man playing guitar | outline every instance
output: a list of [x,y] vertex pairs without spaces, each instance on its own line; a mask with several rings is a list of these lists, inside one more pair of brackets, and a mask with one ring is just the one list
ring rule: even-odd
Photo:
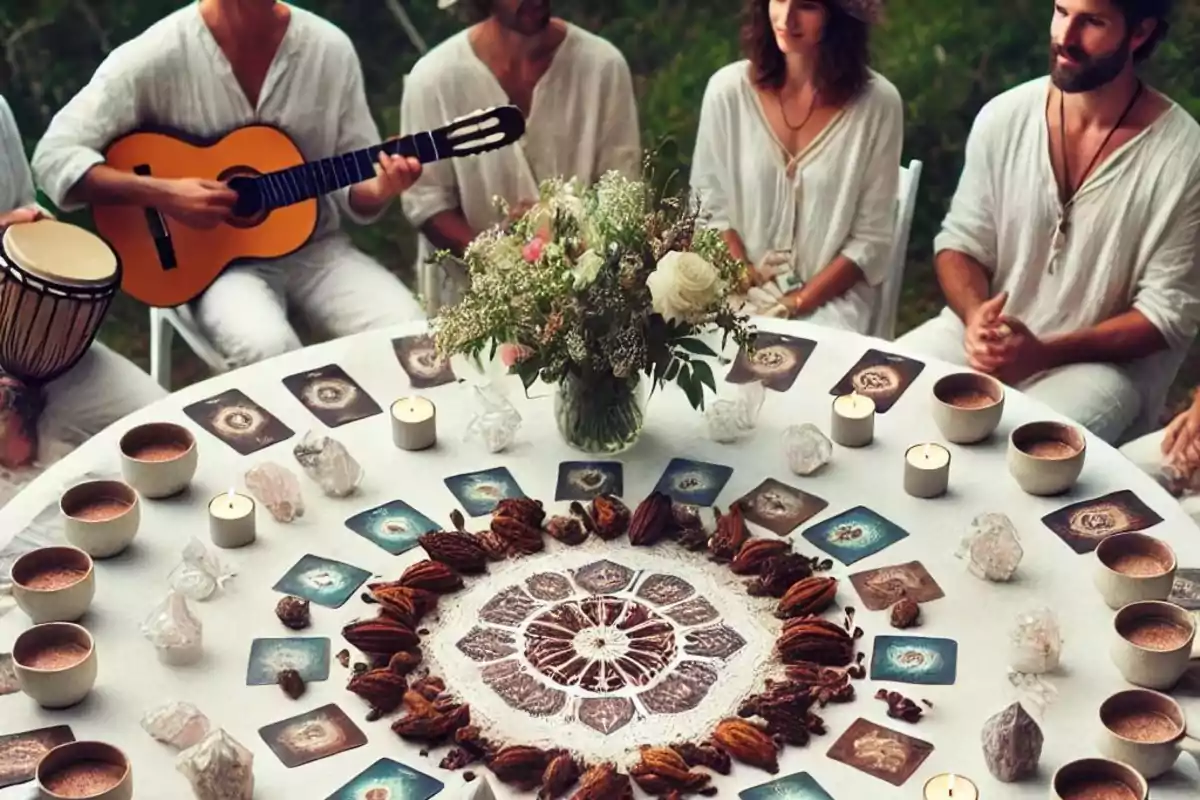
[[[207,140],[249,123],[271,124],[291,135],[309,161],[376,144],[381,140],[366,101],[361,65],[350,39],[331,23],[310,12],[272,0],[199,0],[169,15],[111,53],[84,88],[55,116],[34,155],[33,168],[39,183],[59,207],[72,211],[85,205],[122,204],[151,207],[191,227],[206,228],[229,219],[237,195],[222,182],[196,179],[170,180],[108,168],[102,152],[109,143],[132,130],[148,126],[168,127]],[[417,160],[380,154],[376,177],[321,198],[319,225],[310,243],[279,260],[242,262],[224,271],[195,303],[199,321],[219,349],[236,363],[249,364],[302,346],[286,315],[293,305],[332,335],[339,336],[422,317],[418,303],[394,275],[352,245],[339,225],[342,214],[363,225],[375,221],[394,197],[414,183],[422,168]]]

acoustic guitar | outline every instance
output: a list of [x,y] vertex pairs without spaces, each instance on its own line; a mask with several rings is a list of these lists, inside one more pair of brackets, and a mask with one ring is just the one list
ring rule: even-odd
[[122,268],[122,289],[136,299],[155,307],[175,307],[196,298],[229,266],[243,260],[277,259],[303,248],[314,233],[318,218],[318,197],[375,177],[379,152],[415,157],[425,164],[449,158],[478,155],[517,142],[525,132],[525,117],[515,105],[480,110],[432,131],[422,132],[309,163],[289,136],[274,126],[255,124],[241,127],[215,140],[202,141],[171,130],[137,130],[115,140],[104,153],[108,167],[160,178],[197,178],[223,181],[239,195],[230,220],[208,230],[190,227],[151,208],[129,205],[97,205],[91,210],[97,232],[117,252]]

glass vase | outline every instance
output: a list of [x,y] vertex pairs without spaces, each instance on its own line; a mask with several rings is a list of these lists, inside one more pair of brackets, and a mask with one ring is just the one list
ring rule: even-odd
[[609,374],[582,376],[571,374],[559,383],[555,399],[555,417],[560,434],[571,447],[594,455],[611,455],[625,451],[636,443],[642,433],[648,381],[638,376],[619,378]]

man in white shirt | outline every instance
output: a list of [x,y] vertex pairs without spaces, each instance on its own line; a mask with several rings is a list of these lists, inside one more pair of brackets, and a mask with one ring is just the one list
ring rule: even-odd
[[[310,162],[375,145],[381,140],[366,100],[361,64],[349,38],[331,23],[308,11],[273,0],[199,0],[167,16],[139,36],[112,51],[90,81],[54,118],[34,155],[33,166],[39,183],[58,206],[71,211],[87,204],[130,204],[154,207],[181,222],[203,229],[228,218],[236,195],[223,183],[201,180],[166,180],[129,174],[106,166],[101,152],[114,139],[146,124],[176,128],[198,138],[216,138],[249,123],[267,123],[286,131]],[[227,269],[195,303],[199,320],[219,350],[237,364],[249,364],[302,346],[288,319],[288,307],[296,307],[330,335],[341,336],[424,316],[412,295],[393,274],[352,245],[339,224],[343,215],[362,225],[377,220],[394,196],[408,187],[421,169],[418,161],[381,155],[375,178],[321,197],[319,221],[311,242],[280,260],[239,264]]]
[[[426,166],[422,175],[400,201],[409,220],[421,233],[418,251],[418,270],[434,251],[444,249],[459,255],[478,233],[504,220],[494,201],[500,197],[516,210],[538,199],[538,182],[557,177],[594,181],[611,169],[640,178],[642,156],[637,110],[630,70],[622,54],[608,41],[552,15],[550,0],[469,0],[476,23],[441,43],[419,60],[406,78],[400,118],[402,135],[435,128],[454,118],[494,105],[515,104],[527,117],[526,133],[518,145],[471,158],[442,161]],[[465,275],[443,275],[440,293],[444,302],[454,303],[465,288]]]
[[1117,443],[1146,428],[1157,413],[1200,322],[1200,158],[1200,125],[1183,109],[1142,82],[1137,70],[1166,34],[1171,0],[1056,0],[1052,8],[1051,74],[1003,93],[983,107],[970,134],[961,181],[935,245],[937,274],[949,308],[899,341],[911,349],[987,372],[1044,402],[1107,441]]

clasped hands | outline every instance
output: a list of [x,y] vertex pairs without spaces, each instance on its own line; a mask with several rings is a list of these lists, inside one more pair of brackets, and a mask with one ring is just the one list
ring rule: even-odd
[[1002,314],[1008,293],[1002,292],[979,305],[967,318],[964,342],[968,363],[974,370],[991,375],[1009,386],[1015,386],[1032,376],[1051,368],[1049,348],[1018,318]]
[[776,281],[778,277],[792,271],[790,251],[770,251],[760,260],[759,264],[749,269],[749,284],[745,294],[746,306],[760,316],[786,319],[801,316],[811,312],[804,300],[801,289],[795,289],[785,293],[778,285]]

